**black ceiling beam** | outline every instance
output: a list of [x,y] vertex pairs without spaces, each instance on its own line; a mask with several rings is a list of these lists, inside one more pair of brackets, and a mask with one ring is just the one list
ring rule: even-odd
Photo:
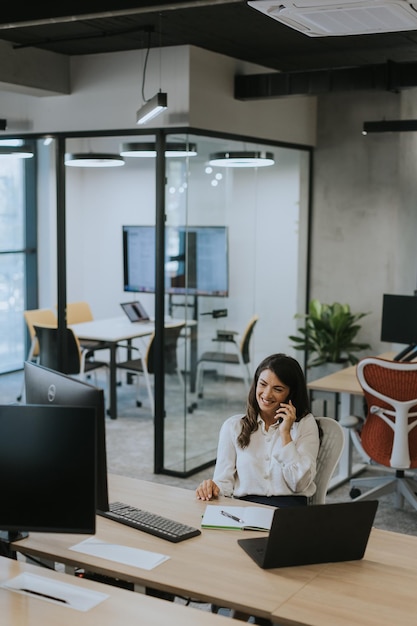
[[235,77],[234,95],[237,100],[252,100],[301,95],[318,95],[326,93],[349,91],[368,90],[399,92],[403,89],[417,86],[417,63],[401,63],[388,62],[383,64],[349,68],[289,72],[246,75],[239,75]]
[[364,122],[363,127],[363,134],[373,133],[390,132],[402,132],[417,131],[417,120],[411,120],[386,120],[371,122]]

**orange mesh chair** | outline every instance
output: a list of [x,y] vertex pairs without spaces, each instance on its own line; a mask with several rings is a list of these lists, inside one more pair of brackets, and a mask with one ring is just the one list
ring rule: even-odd
[[417,511],[417,483],[412,475],[406,476],[405,470],[417,468],[417,363],[392,361],[370,357],[360,361],[357,367],[357,378],[364,392],[368,411],[361,433],[361,445],[372,461],[380,465],[395,469],[395,474],[365,478],[354,479],[350,481],[351,497],[361,494],[360,487],[370,488],[367,492],[354,499],[359,500],[372,499],[390,493],[396,493],[395,507],[400,508],[404,503],[404,497]]

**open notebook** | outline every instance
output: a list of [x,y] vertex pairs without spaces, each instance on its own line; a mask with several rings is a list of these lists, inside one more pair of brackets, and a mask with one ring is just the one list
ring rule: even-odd
[[248,506],[244,507],[238,506],[233,506],[217,505],[207,504],[201,523],[201,528],[213,529],[250,530],[268,531],[271,527],[273,516],[275,508],[267,506]]

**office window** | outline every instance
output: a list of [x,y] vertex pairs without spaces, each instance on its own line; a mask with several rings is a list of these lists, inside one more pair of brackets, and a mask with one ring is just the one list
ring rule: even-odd
[[31,179],[30,172],[34,168],[27,164],[25,159],[2,157],[0,161],[0,373],[21,369],[26,353],[26,331],[23,319],[23,311],[26,306],[26,282],[27,271],[34,259],[28,260],[28,257],[33,256],[27,246],[27,226],[33,222],[34,215],[28,220],[26,216],[27,209],[34,212],[34,207],[28,205],[27,200],[30,194],[26,183]]

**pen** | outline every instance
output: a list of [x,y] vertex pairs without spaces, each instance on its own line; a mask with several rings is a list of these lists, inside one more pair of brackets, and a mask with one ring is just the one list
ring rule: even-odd
[[221,514],[229,518],[234,520],[235,521],[240,523],[244,523],[244,521],[236,516],[233,515],[227,512],[228,511],[221,510]]
[[25,588],[20,588],[19,591],[31,594],[47,599],[57,601],[63,603],[67,603],[67,600],[40,592],[33,590]]

